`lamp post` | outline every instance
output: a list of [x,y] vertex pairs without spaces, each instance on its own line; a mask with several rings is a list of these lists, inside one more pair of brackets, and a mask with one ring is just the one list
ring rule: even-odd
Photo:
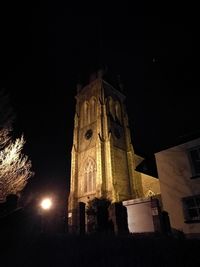
[[45,233],[45,230],[47,222],[47,217],[49,214],[49,212],[52,208],[53,202],[52,204],[52,199],[50,198],[45,198],[40,202],[41,214],[41,232],[44,233]]

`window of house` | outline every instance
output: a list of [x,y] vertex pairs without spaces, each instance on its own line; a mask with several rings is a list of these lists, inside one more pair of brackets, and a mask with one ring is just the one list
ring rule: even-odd
[[188,151],[189,153],[189,157],[191,165],[193,178],[197,177],[195,176],[200,176],[200,147],[196,147],[194,148],[193,148]]
[[183,198],[183,202],[185,218],[185,222],[200,222],[200,195],[195,195],[197,196],[194,196]]

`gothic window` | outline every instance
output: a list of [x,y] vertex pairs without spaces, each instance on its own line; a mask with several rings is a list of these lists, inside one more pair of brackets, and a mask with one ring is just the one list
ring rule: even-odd
[[116,101],[115,104],[115,116],[117,120],[121,123],[121,110],[120,105],[118,101]]
[[95,121],[96,120],[97,112],[97,105],[96,100],[93,96],[90,101],[90,118],[91,122]]
[[82,104],[80,111],[80,127],[83,127],[84,125],[84,104]]
[[191,166],[192,172],[192,176],[193,176],[192,178],[200,177],[200,147],[195,147],[191,149],[188,152],[188,154]]
[[89,107],[89,103],[87,102],[85,102],[84,113],[84,118],[85,122],[84,125],[86,125],[90,123],[90,118]]
[[96,166],[95,162],[92,158],[88,158],[88,159],[85,164],[84,169],[84,185],[83,187],[84,193],[88,193],[93,192],[95,191],[96,183]]
[[107,103],[107,107],[108,113],[112,116],[113,120],[115,117],[114,106],[113,99],[110,97],[108,97]]
[[90,117],[89,108],[89,104],[86,100],[81,107],[81,124],[80,122],[81,127],[83,127],[88,124],[90,123]]

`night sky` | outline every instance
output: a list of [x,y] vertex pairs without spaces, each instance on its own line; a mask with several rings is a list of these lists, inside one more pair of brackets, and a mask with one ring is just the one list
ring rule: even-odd
[[1,8],[1,88],[6,88],[11,94],[11,99],[16,115],[14,131],[19,134],[23,133],[27,141],[24,152],[29,156],[32,161],[35,177],[31,179],[25,191],[29,195],[35,192],[51,192],[64,196],[68,188],[73,128],[73,119],[75,106],[76,84],[78,80],[87,80],[88,74],[102,64],[106,66],[111,76],[120,75],[125,87],[124,92],[127,97],[126,101],[135,152],[143,156],[150,156],[155,152],[186,139],[199,134],[200,130],[199,117],[199,97],[197,96],[199,88],[199,59],[198,24],[194,16],[185,16],[169,13],[166,17],[158,13],[147,16],[142,6],[133,9],[119,6],[117,11],[100,9],[101,12],[78,12],[71,8],[62,6],[54,5],[35,7],[30,4],[23,6],[17,2],[16,6]]

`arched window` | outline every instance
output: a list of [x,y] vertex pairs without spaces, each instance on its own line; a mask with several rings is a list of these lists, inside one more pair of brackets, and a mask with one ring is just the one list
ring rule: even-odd
[[121,122],[121,109],[120,105],[118,101],[116,101],[115,104],[115,115],[118,121]]
[[85,121],[84,126],[90,123],[90,118],[89,107],[89,103],[87,102],[85,102],[84,109],[84,123]]
[[108,112],[111,116],[112,115],[113,120],[115,116],[114,107],[113,99],[110,97],[108,97],[107,104]]
[[85,164],[84,169],[84,184],[83,189],[84,193],[87,193],[94,192],[96,187],[96,166],[95,162],[92,158],[88,158]]
[[89,104],[86,100],[82,105],[81,107],[80,120],[80,127],[84,127],[86,125],[90,123],[90,117],[89,108]]
[[80,127],[83,127],[84,125],[84,103],[83,103],[80,109]]
[[90,121],[92,122],[96,120],[97,112],[97,103],[96,98],[92,97],[90,101]]

